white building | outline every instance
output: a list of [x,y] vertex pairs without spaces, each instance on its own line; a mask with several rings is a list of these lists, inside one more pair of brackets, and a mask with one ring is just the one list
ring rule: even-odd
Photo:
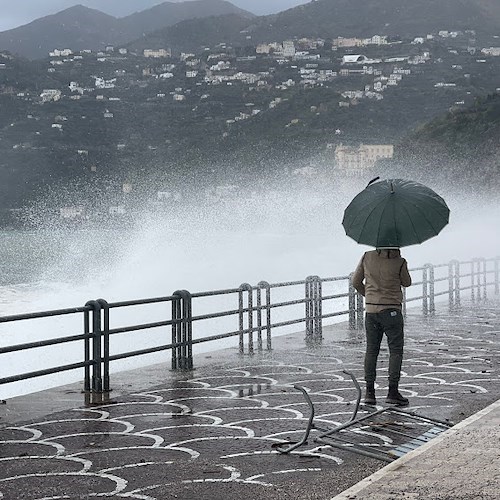
[[40,95],[42,102],[58,101],[61,97],[61,91],[56,89],[44,89]]
[[286,57],[292,57],[295,55],[296,51],[294,43],[292,40],[288,40],[283,42],[283,56]]
[[366,56],[362,55],[344,55],[342,59],[341,65],[342,64],[361,64],[366,62],[367,60]]
[[149,58],[149,57],[154,58],[160,58],[171,57],[171,49],[167,49],[161,48],[163,49],[144,49],[143,53],[144,57]]
[[106,89],[115,88],[116,78],[114,78],[110,80],[105,80],[104,78],[98,77],[94,77],[95,79],[95,87],[101,89]]
[[258,44],[256,48],[256,53],[259,54],[269,54],[271,50],[271,46],[268,44]]
[[336,48],[347,47],[360,47],[365,45],[366,44],[364,40],[357,38],[349,38],[338,37],[338,38],[333,40],[332,43],[332,47]]
[[482,54],[493,56],[500,56],[500,47],[490,47],[488,48],[483,48],[481,51]]
[[69,49],[61,49],[63,50],[58,49],[54,49],[54,51],[50,52],[49,51],[49,56],[52,57],[66,57],[70,56],[73,52]]

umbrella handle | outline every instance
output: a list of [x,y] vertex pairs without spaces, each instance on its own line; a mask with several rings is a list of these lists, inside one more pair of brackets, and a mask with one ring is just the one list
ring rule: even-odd
[[371,180],[367,185],[367,187],[371,185],[373,183],[380,179],[380,178],[378,175],[377,177]]

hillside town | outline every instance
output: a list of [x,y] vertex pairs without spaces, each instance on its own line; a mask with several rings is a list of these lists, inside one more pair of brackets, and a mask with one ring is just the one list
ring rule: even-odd
[[[169,47],[154,46],[139,51],[129,47],[108,47],[103,51],[95,52],[89,49],[74,52],[71,48],[54,48],[43,62],[47,77],[60,85],[44,88],[39,92],[3,84],[0,91],[33,106],[25,120],[40,121],[40,129],[35,130],[35,136],[43,133],[41,115],[51,116],[50,106],[64,103],[65,114],[56,111],[46,125],[63,136],[72,121],[87,119],[80,112],[82,103],[95,102],[101,104],[99,115],[92,119],[107,122],[109,128],[128,102],[156,105],[189,118],[192,122],[207,124],[224,140],[250,123],[270,117],[295,96],[311,94],[316,89],[329,92],[330,105],[315,104],[307,107],[308,117],[342,114],[348,121],[349,113],[365,103],[376,107],[406,82],[412,88],[424,80],[426,88],[419,88],[423,92],[433,92],[438,100],[442,95],[447,107],[462,107],[473,101],[474,94],[469,84],[480,72],[481,66],[495,63],[500,51],[493,37],[490,46],[481,46],[476,40],[474,31],[441,31],[407,39],[376,35],[366,38],[338,38],[331,40],[304,38],[237,47],[222,43],[193,52],[175,52]],[[379,159],[393,157],[394,143],[353,143],[340,123],[322,147],[336,176],[367,176]],[[239,186],[218,185],[207,190],[207,199],[214,200],[234,196]],[[76,144],[74,153],[94,173],[98,168],[87,146]],[[61,207],[60,217],[71,219],[84,216],[84,209],[80,207]],[[181,195],[161,188],[157,193],[157,204],[169,203]],[[297,128],[305,119],[302,111],[290,116],[284,128]],[[1,55],[0,71],[6,73],[15,58],[5,53]],[[124,136],[109,148],[124,153],[131,146]],[[310,167],[292,170],[292,175],[315,176],[315,168]],[[109,206],[109,214],[122,215],[127,212],[124,205]],[[29,139],[13,144],[13,150],[34,147]],[[133,181],[124,179],[122,185],[123,194],[135,189]],[[163,146],[152,137],[146,148],[153,150]]]

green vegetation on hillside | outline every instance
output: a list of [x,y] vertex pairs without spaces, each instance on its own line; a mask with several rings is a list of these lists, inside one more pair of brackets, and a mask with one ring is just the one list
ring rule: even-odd
[[397,146],[395,160],[389,163],[422,176],[431,176],[441,179],[453,178],[455,182],[461,182],[473,185],[481,185],[487,188],[498,188],[500,181],[500,94],[496,93],[478,99],[467,109],[454,109],[418,128]]

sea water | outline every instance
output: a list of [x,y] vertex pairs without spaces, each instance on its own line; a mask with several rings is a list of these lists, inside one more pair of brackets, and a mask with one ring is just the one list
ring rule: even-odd
[[[243,282],[255,285],[262,280],[272,283],[301,280],[313,274],[323,278],[350,274],[366,247],[360,246],[345,236],[341,223],[342,209],[349,201],[348,195],[336,199],[307,192],[297,192],[292,195],[274,196],[249,200],[227,200],[210,206],[192,207],[180,213],[138,213],[133,225],[107,224],[103,227],[74,225],[43,227],[33,230],[0,230],[0,316],[83,306],[90,299],[104,298],[109,302],[169,296],[176,290],[187,288],[191,293],[240,287]],[[500,254],[499,235],[494,229],[500,214],[499,207],[486,201],[447,196],[452,213],[450,223],[439,236],[421,245],[407,248],[403,252],[412,268],[430,262],[435,264],[481,256],[490,257]],[[0,324],[0,346],[82,333],[82,317],[72,318],[52,318],[31,322]],[[0,377],[43,368],[49,359],[56,365],[82,361],[82,342],[64,346],[48,347],[1,356]],[[82,370],[77,370],[63,375],[59,374],[0,387],[0,399],[48,387],[82,379]],[[148,334],[142,332],[113,338],[112,348],[121,352],[169,343],[170,339],[164,331]],[[165,320],[165,312],[158,307],[121,311],[121,318],[114,313],[114,327]],[[112,370],[121,370],[168,360],[168,352],[113,363]],[[210,335],[237,330],[237,318],[219,321],[196,334]],[[203,344],[196,348],[200,351],[236,345],[237,338],[211,345]],[[237,309],[237,295],[225,302],[226,309]],[[192,312],[196,315],[213,312],[206,307]]]

